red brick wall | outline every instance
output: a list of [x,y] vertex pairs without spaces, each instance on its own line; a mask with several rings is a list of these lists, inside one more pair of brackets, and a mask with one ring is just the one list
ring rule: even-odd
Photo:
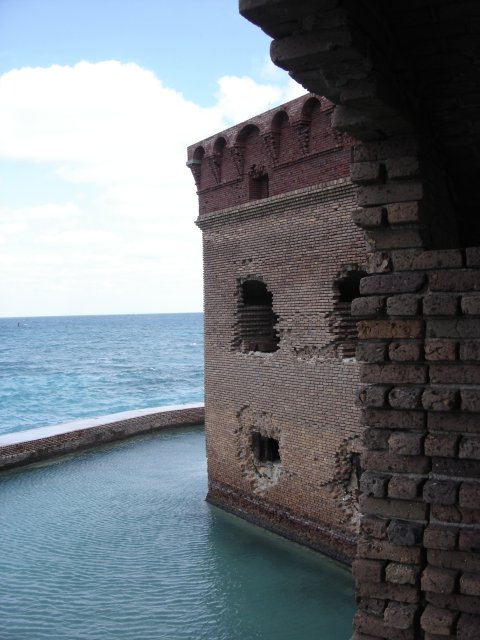
[[[333,105],[325,99],[309,94],[251,119],[189,147],[188,152],[189,165],[197,172],[196,179],[199,197],[199,211],[201,216],[212,212],[239,205],[249,201],[249,174],[253,166],[263,169],[269,178],[269,195],[276,195],[349,175],[351,159],[351,139],[333,132],[330,123]],[[199,165],[190,164],[202,148],[203,159]],[[218,153],[219,140],[226,140],[222,153]]]

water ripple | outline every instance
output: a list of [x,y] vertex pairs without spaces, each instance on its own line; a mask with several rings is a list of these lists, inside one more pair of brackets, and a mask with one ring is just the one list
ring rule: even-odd
[[56,465],[43,465],[0,475],[2,553],[0,557],[0,640],[309,640],[348,640],[353,612],[353,587],[349,573],[331,562],[208,506],[204,501],[206,490],[206,469],[203,432],[196,428],[147,437],[84,453]]

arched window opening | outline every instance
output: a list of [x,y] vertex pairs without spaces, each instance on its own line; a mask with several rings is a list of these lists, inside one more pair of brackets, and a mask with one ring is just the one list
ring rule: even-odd
[[205,154],[204,148],[200,146],[196,148],[191,160],[187,161],[187,165],[190,169],[194,178],[197,189],[201,189],[202,164]]
[[275,327],[277,318],[273,310],[273,295],[267,288],[263,281],[252,279],[244,282],[240,286],[236,328],[234,342],[234,346],[238,348],[243,352],[258,352],[271,353],[278,349],[279,338]]
[[217,183],[220,183],[222,179],[222,172],[223,166],[224,152],[226,145],[226,141],[223,137],[219,137],[215,142],[213,149],[213,154],[211,159],[212,169]]
[[360,269],[355,265],[346,268],[334,284],[334,302],[330,325],[335,337],[339,344],[340,355],[344,358],[351,358],[355,357],[357,341],[357,334],[356,319],[351,316],[351,304],[354,299],[360,296],[360,280],[368,274],[364,271]]
[[319,99],[314,97],[309,97],[305,102],[302,108],[301,114],[303,120],[311,120],[313,112],[315,108],[321,109],[321,104]]

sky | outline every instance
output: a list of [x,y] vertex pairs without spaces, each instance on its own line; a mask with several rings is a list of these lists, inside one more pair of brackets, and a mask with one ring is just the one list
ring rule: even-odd
[[187,146],[306,92],[283,71],[274,67],[268,56],[270,37],[238,15],[237,0],[13,0],[0,0],[0,317],[99,314],[185,312],[202,310],[202,276],[201,231],[194,225],[198,209],[194,180],[185,165]]

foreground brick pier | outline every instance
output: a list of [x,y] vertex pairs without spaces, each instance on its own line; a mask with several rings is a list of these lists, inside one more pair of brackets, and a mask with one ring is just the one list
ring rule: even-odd
[[310,91],[328,97],[336,106],[331,120],[336,129],[356,139],[350,178],[356,186],[357,207],[352,219],[364,231],[368,244],[368,275],[361,282],[361,299],[352,305],[359,318],[360,401],[365,432],[360,507],[363,517],[354,571],[357,581],[358,610],[355,619],[355,640],[475,640],[480,637],[480,304],[480,186],[480,91],[480,3],[463,0],[395,0],[391,2],[334,0],[240,0],[240,12],[272,37],[271,58]]

